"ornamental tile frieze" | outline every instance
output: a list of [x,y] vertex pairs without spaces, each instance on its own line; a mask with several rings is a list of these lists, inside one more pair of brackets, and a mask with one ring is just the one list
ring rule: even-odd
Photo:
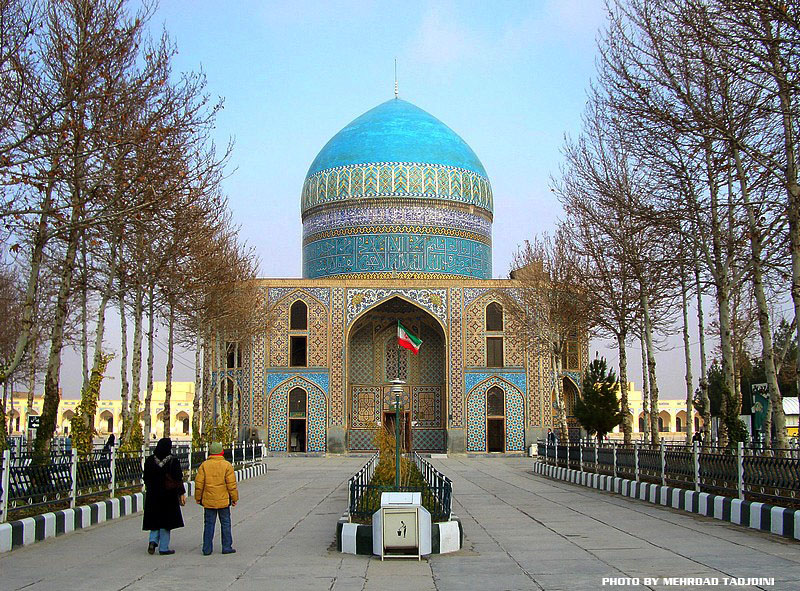
[[356,317],[364,311],[392,297],[401,296],[420,306],[441,321],[443,326],[447,326],[447,289],[348,289],[346,296],[346,325],[350,325]]
[[483,279],[491,278],[491,246],[478,241],[452,236],[438,236],[415,234],[371,234],[367,235],[345,236],[316,240],[303,247],[303,277],[317,278],[356,273],[381,273],[404,272],[443,274]]
[[317,172],[306,179],[302,191],[302,212],[319,205],[351,199],[365,199],[389,196],[425,199],[446,199],[477,206],[489,211],[493,209],[492,191],[488,179],[472,171],[454,167],[433,164],[381,162],[381,163],[360,164],[331,168]]
[[491,218],[480,210],[472,212],[445,206],[435,207],[430,204],[409,203],[404,199],[401,203],[389,203],[359,204],[355,206],[341,206],[331,209],[317,212],[307,217],[303,223],[303,234],[305,239],[321,232],[392,225],[433,227],[457,229],[487,237],[491,237]]

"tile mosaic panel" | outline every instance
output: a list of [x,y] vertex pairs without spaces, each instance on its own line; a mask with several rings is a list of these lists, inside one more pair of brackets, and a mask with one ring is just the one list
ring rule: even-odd
[[[480,207],[491,212],[493,207],[491,187],[488,179],[472,171],[448,166],[416,163],[372,163],[337,167],[317,172],[306,179],[302,191],[302,212],[319,205],[339,201],[387,196],[410,198],[431,198],[456,201]],[[421,177],[426,180],[424,190],[420,181]],[[363,173],[364,183],[359,182]],[[353,176],[359,177],[353,182]]]
[[330,419],[332,425],[344,425],[345,410],[344,391],[344,361],[345,355],[344,344],[345,322],[345,288],[333,288],[332,293],[331,318],[331,351],[330,374]]
[[449,348],[450,387],[449,392],[449,426],[455,428],[463,427],[464,384],[463,377],[463,371],[462,310],[462,288],[451,288],[449,292],[450,296],[450,321],[447,325],[450,331]]
[[352,429],[348,431],[348,451],[372,451],[376,450],[374,443],[375,431],[366,429]]
[[[301,300],[308,306],[308,330],[304,331],[307,335],[307,359],[309,367],[328,367],[328,312],[325,306],[305,290],[292,289],[273,305],[274,323],[270,334],[271,338],[270,347],[270,366],[275,367],[289,367],[289,312],[291,305],[294,301]],[[303,334],[293,330],[292,334]]]
[[349,289],[347,293],[346,308],[347,313],[346,320],[348,327],[355,318],[364,311],[395,296],[401,296],[418,305],[440,320],[445,327],[447,323],[447,289],[388,289],[382,288],[380,289]]
[[344,236],[315,240],[303,246],[303,278],[319,278],[355,274],[373,275],[377,278],[390,273],[415,273],[430,274],[433,278],[438,274],[485,279],[491,279],[491,246],[475,240],[452,236],[440,236],[410,233],[380,233],[354,236]]
[[446,431],[441,429],[412,429],[412,448],[416,451],[425,452],[442,453],[446,451]]
[[[465,317],[466,365],[470,367],[484,367],[486,363],[485,342],[486,333],[485,328],[485,309],[491,302],[497,302],[502,306],[503,302],[497,289],[480,294],[473,298],[471,303],[465,307]],[[498,336],[503,336],[504,356],[504,367],[524,367],[524,344],[512,335],[518,334],[518,321],[514,316],[504,313],[503,317],[505,330],[501,334],[496,332],[491,335]],[[475,290],[471,290],[470,296],[476,296]]]
[[[307,435],[307,452],[326,452],[327,416],[327,400],[324,392],[318,385],[302,376],[293,376],[279,384],[270,391],[268,405],[270,413],[268,438],[270,451],[287,451],[288,425],[288,392],[295,387],[301,388],[307,392],[307,419],[306,423]],[[277,377],[278,374],[271,374]]]
[[382,388],[379,386],[352,386],[351,402],[352,406],[351,417],[351,427],[357,429],[364,428],[368,428],[372,425],[376,425],[380,422],[381,416],[381,396]]
[[[495,375],[481,381],[472,387],[467,387],[467,451],[481,452],[486,450],[486,393],[488,389],[494,386],[500,387],[505,392],[505,414],[506,452],[523,451],[524,447],[524,409],[525,373],[508,376],[515,378],[516,384]],[[471,384],[480,374],[467,375]],[[517,388],[521,381],[522,389]]]
[[412,421],[416,421],[415,428],[432,427],[436,428],[442,426],[442,418],[441,414],[442,404],[441,396],[442,390],[439,386],[412,386]]
[[351,383],[360,384],[374,383],[372,326],[368,325],[363,327],[353,334],[350,339],[349,354],[349,379]]

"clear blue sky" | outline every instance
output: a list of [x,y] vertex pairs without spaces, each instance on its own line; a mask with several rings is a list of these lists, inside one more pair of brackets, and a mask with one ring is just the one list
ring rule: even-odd
[[[156,35],[163,26],[178,46],[175,72],[201,69],[207,74],[209,94],[226,99],[218,120],[216,142],[223,147],[233,137],[235,146],[225,190],[243,237],[260,252],[262,277],[300,277],[301,269],[300,191],[307,169],[322,146],[352,119],[393,96],[394,61],[397,57],[400,96],[431,113],[457,132],[473,149],[487,169],[494,191],[493,276],[506,277],[514,250],[526,239],[552,229],[562,210],[550,190],[550,176],[558,174],[564,134],[578,134],[587,88],[595,70],[596,38],[605,17],[601,0],[552,0],[457,2],[356,2],[163,0],[151,24]],[[61,376],[68,397],[80,392],[79,364],[69,360]],[[193,354],[183,351],[177,360],[175,380],[193,380]],[[681,370],[673,372],[659,372],[680,397]],[[681,350],[674,350],[661,356],[668,366],[681,368]],[[104,384],[104,396],[118,397],[118,377]],[[156,379],[164,379],[165,355],[160,351],[156,358]],[[640,383],[635,349],[630,350],[631,378]],[[592,346],[616,365],[617,353],[597,343]],[[107,375],[117,377],[119,370],[115,359]],[[118,335],[110,335],[109,346],[118,350]]]
[[298,277],[301,273],[300,189],[308,167],[327,140],[357,116],[393,96],[394,61],[397,57],[400,96],[434,115],[461,135],[482,161],[492,182],[496,209],[493,235],[494,277],[507,276],[511,254],[523,240],[552,227],[560,209],[549,189],[549,176],[558,172],[563,134],[577,132],[588,83],[594,69],[596,31],[603,21],[602,2],[589,0],[506,2],[225,2],[164,0],[152,23],[166,28],[178,45],[177,70],[202,68],[207,74],[210,94],[225,97],[225,108],[218,118],[218,143],[235,138],[231,177],[224,185],[243,236],[261,252],[263,276]]

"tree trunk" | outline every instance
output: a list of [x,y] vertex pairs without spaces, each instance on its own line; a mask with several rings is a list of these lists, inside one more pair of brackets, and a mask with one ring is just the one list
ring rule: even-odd
[[149,440],[152,429],[151,418],[151,406],[153,390],[154,354],[154,337],[155,323],[154,300],[154,285],[150,284],[148,292],[148,307],[149,327],[147,335],[147,361],[146,390],[144,408],[144,436],[146,440]]
[[88,274],[87,263],[86,240],[85,236],[82,236],[81,241],[81,325],[81,346],[82,368],[82,390],[88,389],[89,377],[89,355],[88,351],[89,347],[88,343],[89,339],[88,318]]
[[202,382],[202,343],[201,334],[202,330],[199,318],[197,322],[196,335],[195,368],[195,384],[193,402],[192,425],[192,437],[194,442],[199,441],[201,418]]
[[555,375],[556,407],[556,417],[557,427],[559,431],[559,439],[563,442],[567,442],[569,436],[566,418],[566,411],[564,402],[562,368],[562,356],[559,351],[560,347],[556,347],[553,352],[552,358]]
[[640,343],[642,363],[642,408],[644,429],[642,434],[644,441],[649,443],[651,440],[651,426],[650,419],[649,396],[649,383],[647,365],[647,354],[645,345],[644,332],[640,336]]
[[[131,366],[131,403],[130,401],[131,415],[132,433],[138,430],[140,401],[141,383],[142,345],[143,336],[142,331],[143,309],[143,302],[144,294],[141,285],[137,282],[135,290],[134,301],[134,323],[133,346]],[[144,443],[148,442],[148,438],[144,438]]]
[[626,337],[624,333],[620,332],[617,336],[617,341],[619,349],[619,379],[620,387],[621,409],[623,416],[623,435],[625,444],[631,444],[632,433],[631,416],[628,395],[627,362]]
[[[768,49],[769,61],[772,67],[771,73],[777,87],[777,96],[779,100],[783,135],[784,167],[787,202],[786,212],[788,216],[792,275],[791,290],[795,320],[800,319],[800,183],[798,183],[798,166],[796,150],[797,137],[795,127],[796,123],[797,105],[792,104],[794,93],[788,80],[780,54],[781,46],[775,38],[767,10],[759,12],[764,32],[764,39]],[[796,380],[797,392],[800,392],[800,353],[796,357]],[[800,320],[796,324],[796,342],[800,345]],[[789,50],[795,52],[796,48]]]
[[34,455],[37,463],[48,462],[50,442],[54,434],[58,408],[60,401],[59,376],[64,336],[64,327],[67,319],[69,298],[71,291],[79,239],[78,221],[82,218],[83,208],[77,196],[73,201],[66,251],[59,279],[59,289],[53,314],[53,323],[50,339],[51,343],[45,379],[43,407],[34,447]]
[[660,435],[658,429],[658,388],[656,376],[656,360],[655,362],[652,340],[652,325],[649,308],[649,302],[644,291],[640,289],[645,342],[647,357],[647,363],[649,387],[651,432],[651,442],[655,444],[659,443]]
[[762,355],[771,405],[771,413],[772,423],[775,427],[777,447],[782,449],[788,447],[788,441],[786,431],[786,423],[778,381],[768,305],[763,283],[763,241],[756,214],[750,201],[749,192],[739,152],[734,145],[733,152],[742,198],[744,202],[749,226],[749,234],[751,250],[751,271],[755,297],[758,309],[758,320],[762,345]]
[[131,416],[128,399],[129,395],[128,368],[127,322],[126,317],[125,294],[125,286],[124,279],[120,279],[119,303],[121,336],[120,343],[121,350],[120,369],[120,373],[121,387],[120,391],[122,423],[121,443],[130,441],[131,430]]
[[203,344],[203,381],[202,385],[203,417],[203,430],[206,431],[210,425],[216,425],[214,413],[214,402],[211,398],[213,394],[211,380],[211,363],[212,365],[210,334],[208,327],[204,331]]
[[703,408],[702,419],[703,417],[703,443],[705,447],[711,444],[711,407],[708,389],[707,368],[707,360],[705,346],[705,339],[704,320],[703,303],[701,282],[699,266],[695,265],[695,279],[697,295],[697,315],[699,335],[700,359],[700,373],[699,386]]
[[173,365],[174,341],[174,322],[175,318],[174,309],[174,305],[170,301],[169,308],[168,331],[168,346],[165,385],[165,397],[163,413],[164,421],[164,437],[170,437],[171,409],[171,404]]
[[[30,416],[34,407],[34,401],[36,382],[36,373],[38,358],[39,332],[40,328],[37,326],[31,331],[30,350],[29,356],[30,360],[30,369],[28,377],[28,389],[26,415]],[[29,453],[32,451],[33,440],[29,438],[27,444],[27,449]]]
[[686,430],[685,441],[686,445],[690,445],[693,433],[692,417],[693,413],[693,386],[690,343],[689,334],[689,317],[687,291],[688,291],[685,273],[683,268],[681,268],[680,276],[683,319],[683,338],[684,344],[686,395]]

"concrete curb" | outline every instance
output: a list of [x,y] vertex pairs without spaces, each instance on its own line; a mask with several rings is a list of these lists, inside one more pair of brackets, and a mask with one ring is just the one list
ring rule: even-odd
[[[346,512],[338,521],[336,530],[337,550],[343,553],[362,555],[373,555],[372,530],[372,525],[352,523],[348,522],[348,516]],[[459,551],[463,545],[463,529],[460,519],[452,514],[449,522],[432,522],[431,527],[431,554],[442,554]]]
[[[85,529],[100,523],[142,511],[144,500],[143,492],[132,494],[77,507],[73,509],[60,510],[6,523],[0,524],[0,553],[8,552],[21,546],[29,545],[46,539],[63,535],[79,529]],[[236,471],[237,482],[267,473],[267,463],[260,463]],[[194,481],[184,482],[188,496],[193,496],[195,488]]]
[[609,492],[702,515],[794,539],[800,540],[800,510],[770,505],[765,503],[747,501],[720,495],[637,481],[606,475],[602,475],[549,465],[535,460],[533,470],[535,474]]

